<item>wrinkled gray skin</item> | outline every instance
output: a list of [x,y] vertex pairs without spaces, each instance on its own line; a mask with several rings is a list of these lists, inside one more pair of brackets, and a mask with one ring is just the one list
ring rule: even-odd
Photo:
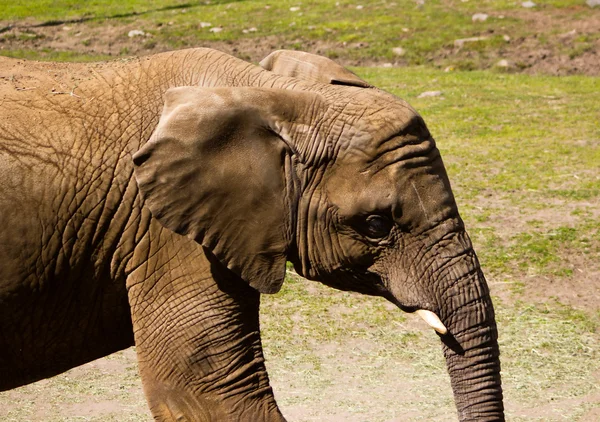
[[301,53],[279,52],[262,61],[264,69],[212,50],[198,49],[167,53],[90,74],[70,97],[38,90],[4,93],[0,102],[0,388],[6,390],[56,374],[135,343],[145,392],[156,421],[283,421],[273,396],[264,364],[258,322],[259,294],[279,291],[288,259],[301,275],[337,288],[385,297],[407,312],[423,309],[436,313],[449,332],[441,336],[460,421],[492,421],[504,420],[496,325],[488,288],[457,209],[439,152],[421,117],[406,102],[377,89],[327,59]]

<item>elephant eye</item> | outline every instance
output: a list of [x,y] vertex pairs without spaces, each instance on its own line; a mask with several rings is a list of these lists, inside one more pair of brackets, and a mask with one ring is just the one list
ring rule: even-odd
[[378,215],[370,215],[366,220],[366,234],[370,237],[376,239],[381,239],[389,234],[393,226],[393,222],[388,218],[384,216]]

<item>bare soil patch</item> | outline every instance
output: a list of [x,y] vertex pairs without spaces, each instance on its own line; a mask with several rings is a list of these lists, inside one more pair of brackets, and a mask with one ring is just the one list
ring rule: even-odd
[[[577,74],[596,76],[600,75],[600,40],[597,36],[600,25],[600,14],[590,12],[583,17],[574,18],[573,13],[584,11],[584,5],[568,11],[558,10],[529,10],[525,9],[493,14],[492,17],[500,17],[518,19],[524,22],[523,26],[532,30],[530,35],[516,37],[508,30],[502,32],[488,31],[473,34],[474,37],[490,38],[502,36],[507,41],[494,49],[487,49],[483,51],[468,48],[469,44],[461,46],[454,45],[434,53],[430,58],[436,64],[442,66],[452,60],[469,61],[474,68],[491,68],[501,60],[507,60],[507,70],[532,74],[566,75]],[[582,40],[592,40],[584,44]]]
[[[512,303],[516,300],[534,303],[542,303],[557,300],[564,304],[593,314],[600,309],[600,255],[596,253],[585,254],[581,250],[568,247],[561,247],[555,252],[559,260],[555,264],[565,270],[570,271],[571,275],[544,273],[528,268],[512,268],[506,273],[498,274],[488,273],[487,277],[493,294],[499,297],[507,303]],[[578,219],[572,212],[578,208],[584,207],[590,214],[590,218],[600,220],[600,204],[596,201],[571,202],[564,200],[547,203],[545,208],[533,209],[525,207],[517,207],[508,200],[492,196],[481,195],[474,204],[477,208],[489,211],[494,217],[484,223],[475,223],[469,226],[473,228],[477,225],[491,227],[498,238],[499,245],[508,246],[516,243],[515,236],[532,231],[532,223],[535,222],[539,230],[548,232],[563,227],[576,226]],[[589,248],[593,251],[600,251],[600,238],[591,237]],[[478,241],[484,242],[475,236],[474,241],[477,250],[483,250],[485,246],[477,246]]]

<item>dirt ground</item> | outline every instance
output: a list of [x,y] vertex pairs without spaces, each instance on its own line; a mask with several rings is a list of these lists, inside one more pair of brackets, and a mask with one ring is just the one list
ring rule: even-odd
[[[561,303],[592,314],[600,310],[600,261],[597,255],[586,255],[575,249],[564,248],[557,253],[572,272],[571,277],[563,277],[556,275],[544,275],[517,271],[512,274],[503,274],[499,277],[488,274],[487,278],[494,295],[504,300],[506,304],[512,304],[516,300],[532,303],[544,303],[559,297]],[[592,213],[592,217],[600,222],[600,205],[594,200],[572,204],[567,201],[557,201],[546,208],[534,210],[522,207],[516,212],[506,212],[506,210],[515,210],[515,205],[504,199],[499,199],[492,196],[481,195],[473,205],[477,208],[489,211],[495,217],[490,221],[486,221],[486,225],[492,227],[503,243],[516,234],[526,232],[531,221],[544,221],[544,227],[548,230],[573,224],[575,219],[572,213],[578,205],[585,207]],[[523,289],[515,294],[514,281],[524,281]],[[600,251],[600,239],[592,239],[593,247]]]

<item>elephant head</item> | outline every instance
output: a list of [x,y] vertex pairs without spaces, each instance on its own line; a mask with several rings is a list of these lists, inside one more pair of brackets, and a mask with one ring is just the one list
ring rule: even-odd
[[421,116],[403,100],[377,89],[328,59],[296,52],[278,52],[261,62],[273,87],[276,79],[284,89],[259,87],[182,87],[168,90],[161,119],[150,140],[134,155],[135,175],[148,207],[165,227],[196,240],[228,268],[263,294],[277,292],[283,282],[286,262],[291,260],[299,274],[337,288],[386,297],[406,312],[417,312],[438,332],[442,340],[460,420],[504,420],[498,344],[494,313],[486,282],[461,219],[439,151]]

